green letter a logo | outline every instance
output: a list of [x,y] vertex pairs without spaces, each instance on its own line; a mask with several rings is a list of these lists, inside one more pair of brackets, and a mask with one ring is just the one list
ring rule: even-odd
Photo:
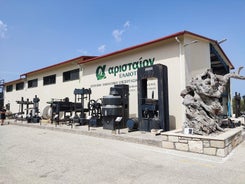
[[105,71],[106,65],[102,65],[104,66],[98,66],[96,70],[96,74],[97,80],[105,79],[106,78],[105,73]]

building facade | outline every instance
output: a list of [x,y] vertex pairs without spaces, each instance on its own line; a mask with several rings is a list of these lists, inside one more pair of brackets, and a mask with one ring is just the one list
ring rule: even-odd
[[[82,56],[77,58],[44,68],[26,73],[21,75],[21,78],[16,80],[5,83],[5,88],[4,103],[9,105],[11,112],[16,113],[20,110],[16,101],[22,97],[31,100],[36,94],[40,99],[40,110],[42,114],[42,110],[49,105],[46,103],[54,99],[62,99],[69,96],[70,101],[74,101],[74,96],[73,92],[75,88],[91,88],[92,92],[91,97],[96,100],[108,95],[111,87],[117,84],[129,84],[129,111],[130,117],[138,117],[137,69],[150,66],[157,64],[161,64],[167,66],[168,72],[168,84],[170,129],[181,128],[185,119],[185,108],[182,104],[182,100],[180,93],[185,87],[188,82],[193,77],[203,72],[208,69],[212,69],[214,73],[223,75],[230,72],[234,67],[222,49],[217,41],[187,31],[183,31],[159,39],[131,47],[101,56],[95,57]],[[158,99],[157,92],[158,88],[156,79],[152,78],[148,83],[149,94],[155,93],[154,98]],[[225,108],[225,114],[230,110],[226,103],[230,100],[230,87],[228,84],[226,93],[223,98],[223,104]]]

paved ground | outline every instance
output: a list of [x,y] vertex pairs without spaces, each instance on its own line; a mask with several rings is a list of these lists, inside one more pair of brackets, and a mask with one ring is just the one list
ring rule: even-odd
[[182,183],[196,183],[201,184],[216,183],[225,183],[244,184],[245,180],[245,141],[240,145],[226,158],[221,158],[189,153],[181,152],[143,145],[115,140],[94,137],[44,129],[11,125],[0,126],[0,184],[45,184],[49,183],[62,184],[94,183],[102,184],[121,183],[141,184],[148,183]]

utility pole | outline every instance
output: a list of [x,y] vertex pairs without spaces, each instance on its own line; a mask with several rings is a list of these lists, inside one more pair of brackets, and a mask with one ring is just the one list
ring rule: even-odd
[[4,104],[4,81],[2,78],[0,81],[0,108],[3,108]]

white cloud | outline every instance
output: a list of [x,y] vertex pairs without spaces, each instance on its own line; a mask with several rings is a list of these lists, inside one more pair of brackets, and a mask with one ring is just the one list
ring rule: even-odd
[[117,29],[113,31],[112,34],[116,41],[119,42],[122,40],[122,35],[124,31],[123,30],[119,30]]
[[130,27],[130,22],[128,21],[126,21],[123,27],[126,28]]
[[7,32],[7,25],[5,24],[0,20],[0,39],[5,38],[6,37],[5,33]]
[[102,45],[98,47],[98,51],[102,53],[105,52],[106,46],[107,45]]
[[128,21],[127,20],[124,24],[122,29],[117,29],[113,30],[112,34],[116,41],[119,42],[122,40],[122,36],[127,29],[128,28],[130,27],[130,22]]

